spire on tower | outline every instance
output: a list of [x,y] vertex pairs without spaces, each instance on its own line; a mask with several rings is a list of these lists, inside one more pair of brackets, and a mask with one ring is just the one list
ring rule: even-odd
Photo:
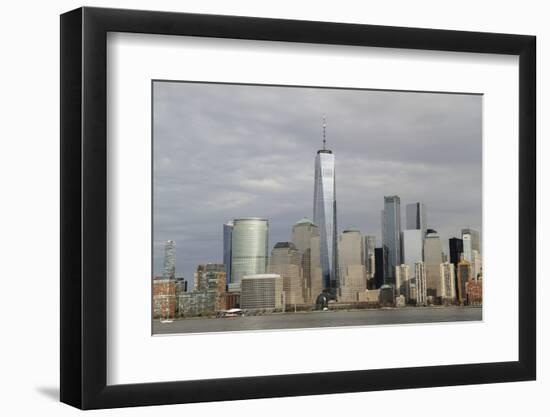
[[326,117],[327,116],[323,115],[323,150],[326,150]]

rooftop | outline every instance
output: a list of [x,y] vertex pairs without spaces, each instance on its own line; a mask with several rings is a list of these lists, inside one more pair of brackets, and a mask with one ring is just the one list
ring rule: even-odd
[[312,225],[316,225],[313,222],[313,221],[306,217],[303,218],[295,223],[295,225],[307,224]]
[[242,277],[242,280],[249,279],[262,279],[279,278],[282,276],[278,274],[253,274],[251,275],[246,275]]
[[268,219],[257,217],[246,217],[242,218],[238,218],[233,220],[233,223],[243,221],[268,221]]
[[286,248],[295,249],[295,247],[294,243],[290,242],[278,242],[274,245],[274,249],[282,248]]

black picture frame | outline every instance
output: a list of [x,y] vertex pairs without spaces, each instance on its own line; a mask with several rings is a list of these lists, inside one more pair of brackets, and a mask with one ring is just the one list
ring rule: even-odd
[[[63,402],[82,409],[90,409],[323,394],[532,380],[536,377],[536,40],[533,36],[289,20],[83,7],[61,15],[61,306],[60,395]],[[328,44],[517,55],[519,59],[519,248],[519,361],[507,362],[264,376],[107,386],[107,285],[106,280],[107,250],[107,180],[106,42],[108,32],[120,32]]]

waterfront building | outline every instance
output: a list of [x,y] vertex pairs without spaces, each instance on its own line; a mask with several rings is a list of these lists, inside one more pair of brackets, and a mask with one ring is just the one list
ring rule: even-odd
[[456,298],[455,283],[455,267],[453,263],[445,262],[440,264],[441,294],[443,304],[455,303],[454,302]]
[[411,278],[414,278],[415,270],[414,266],[416,262],[423,260],[423,234],[422,230],[418,229],[413,229],[409,230],[404,230],[402,233],[403,259],[403,264],[409,265],[409,273]]
[[[313,304],[322,290],[322,285],[320,282],[316,286],[315,281],[320,281],[320,266],[319,229],[310,219],[304,218],[294,224],[292,231],[292,241],[299,253],[302,272],[302,293],[305,303]],[[314,251],[317,252],[312,256]]]
[[375,248],[375,269],[374,278],[375,288],[379,289],[384,284],[385,280],[385,276],[386,260],[387,254],[384,247]]
[[223,261],[225,268],[227,284],[231,283],[231,261],[232,253],[231,248],[232,240],[233,222],[229,222],[223,225]]
[[175,254],[176,246],[175,241],[171,240],[167,240],[165,243],[164,252],[164,261],[163,272],[162,276],[164,280],[175,280]]
[[412,304],[416,304],[417,302],[416,278],[409,278],[408,283],[407,290],[408,298],[408,302]]
[[386,284],[395,285],[395,267],[402,263],[401,250],[401,225],[400,202],[399,196],[384,196],[384,208],[382,218],[382,244],[387,252],[387,257],[385,273],[386,273]]
[[155,279],[152,286],[153,302],[153,317],[161,319],[174,319],[176,312],[176,291],[177,289],[175,280],[167,279]]
[[339,255],[340,287],[338,293],[338,300],[345,302],[349,302],[358,301],[358,292],[364,292],[367,288],[367,278],[366,269],[364,263],[364,240],[359,230],[353,229],[347,229],[341,234],[338,245]]
[[409,294],[408,292],[409,286],[409,278],[410,280],[409,273],[410,269],[409,265],[405,264],[401,264],[395,268],[395,276],[396,284],[395,288],[396,296],[403,295],[408,302],[409,298]]
[[190,292],[181,292],[177,294],[177,314],[182,317],[205,316],[213,316],[219,311],[227,308],[226,303],[225,291],[226,285],[226,276],[225,269],[223,264],[208,264],[204,265],[199,265],[195,274],[195,284],[194,291]]
[[242,277],[246,275],[261,274],[266,273],[268,261],[268,231],[269,227],[268,220],[259,218],[242,218],[233,220],[232,240],[231,247],[231,279],[229,287],[233,290],[237,290]]
[[482,265],[482,261],[481,256],[478,251],[474,249],[473,251],[472,249],[472,279],[477,280],[478,280],[478,277],[481,273]]
[[375,257],[376,239],[376,235],[365,235],[364,238],[364,246],[365,256],[364,255],[366,270],[370,278],[373,278],[375,273]]
[[379,292],[379,298],[380,306],[383,307],[391,307],[395,306],[395,299],[394,288],[390,285],[385,284],[380,287]]
[[429,229],[427,232],[424,244],[424,258],[426,278],[427,295],[432,296],[434,300],[438,299],[442,295],[441,288],[440,269],[440,265],[443,261],[441,241],[439,236],[435,230]]
[[423,261],[415,262],[415,276],[416,298],[416,305],[423,306],[427,304],[427,295],[426,276],[425,265]]
[[335,164],[335,157],[331,150],[326,149],[326,122],[323,118],[323,148],[318,151],[315,159],[314,188],[313,221],[319,227],[320,243],[320,256],[323,284],[323,288],[335,295],[338,284],[338,243],[336,199]]
[[482,296],[482,280],[471,280],[466,284],[467,304],[471,306],[481,306],[483,297]]
[[304,303],[302,289],[302,273],[300,257],[300,253],[292,242],[279,242],[274,245],[271,255],[269,266],[269,273],[280,275],[283,279],[283,288],[285,295],[285,301],[288,306],[294,306]]
[[426,215],[426,209],[425,204],[418,202],[410,204],[406,204],[406,230],[422,230],[422,240],[425,237],[427,228]]
[[459,261],[456,273],[457,289],[457,294],[459,303],[463,304],[467,302],[467,290],[466,286],[472,275],[471,269],[471,264],[462,256],[460,261]]
[[285,295],[283,287],[283,278],[277,274],[254,274],[243,276],[241,280],[241,295],[240,302],[241,308],[249,310],[263,310],[284,311],[285,307]]

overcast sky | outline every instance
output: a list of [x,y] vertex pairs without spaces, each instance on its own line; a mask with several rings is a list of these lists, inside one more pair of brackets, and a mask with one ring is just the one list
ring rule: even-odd
[[154,274],[162,272],[163,242],[169,239],[176,241],[176,275],[191,280],[198,263],[222,262],[222,224],[237,217],[266,217],[270,224],[270,250],[276,242],[290,240],[291,226],[302,217],[312,218],[313,203],[314,159],[322,143],[322,116],[327,116],[327,146],[336,155],[336,189],[339,231],[353,226],[365,234],[375,234],[380,246],[381,234],[380,214],[384,195],[400,195],[402,223],[405,227],[405,205],[419,200],[427,205],[427,225],[440,233],[444,251],[448,253],[448,238],[459,235],[461,227],[469,226],[481,231],[482,149],[482,97],[477,95],[233,85],[174,82],[155,82],[153,100],[154,196]]

